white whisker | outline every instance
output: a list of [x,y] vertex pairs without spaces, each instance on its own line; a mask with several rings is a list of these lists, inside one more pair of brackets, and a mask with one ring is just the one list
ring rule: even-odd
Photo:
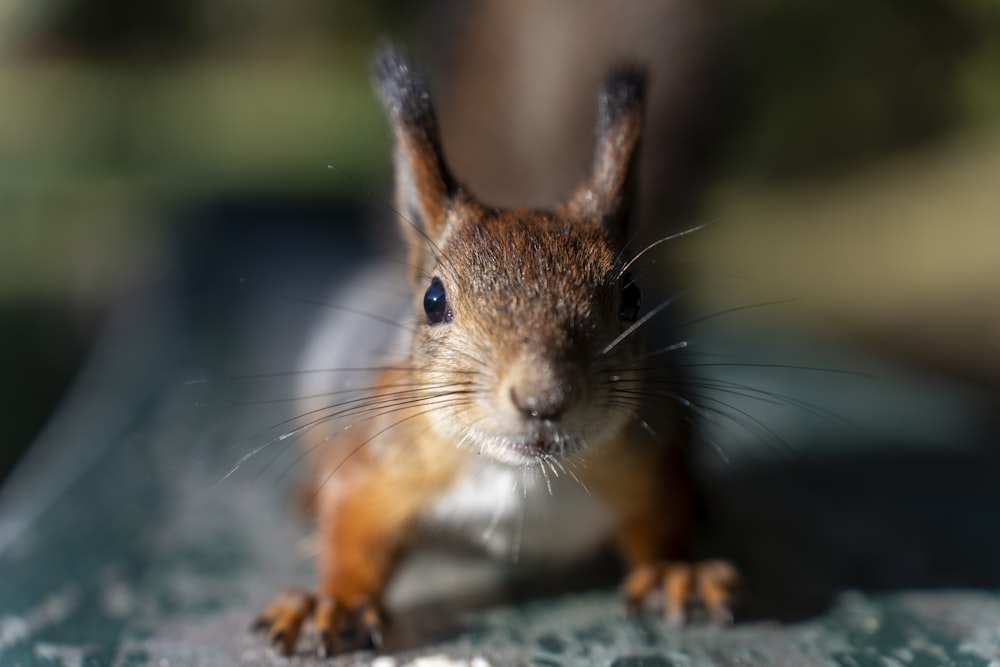
[[553,496],[553,491],[550,477],[545,466],[545,457],[539,457],[539,465],[538,467],[544,479],[547,489],[549,496]]
[[659,354],[663,354],[681,349],[687,348],[690,342],[684,340],[646,353],[640,356],[639,360],[645,359]]
[[630,326],[610,343],[600,350],[599,356],[605,355],[627,338],[652,318],[674,303],[684,293],[681,292],[659,304]]
[[693,233],[701,230],[715,223],[714,221],[701,224],[683,231],[672,234],[658,240],[648,245],[631,258],[619,271],[616,277],[616,280],[621,278],[628,269],[642,256],[654,248],[664,243]]
[[583,489],[588,496],[591,496],[591,492],[587,486],[575,473],[572,469],[572,467],[566,469],[566,471],[572,479],[576,481]]

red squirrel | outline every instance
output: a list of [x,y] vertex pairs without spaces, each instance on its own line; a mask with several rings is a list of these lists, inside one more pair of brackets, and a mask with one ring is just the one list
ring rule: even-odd
[[382,640],[382,594],[422,525],[447,526],[500,553],[512,547],[497,526],[530,507],[531,516],[550,515],[544,535],[517,534],[519,550],[561,544],[568,557],[612,539],[628,570],[621,590],[629,610],[643,611],[653,595],[662,594],[667,619],[682,623],[690,606],[699,604],[716,622],[729,622],[738,573],[726,560],[692,562],[693,493],[687,460],[687,434],[681,402],[664,389],[670,378],[644,360],[643,325],[666,304],[643,312],[640,289],[627,270],[635,256],[626,250],[636,157],[643,126],[645,73],[636,67],[613,70],[598,98],[596,145],[589,175],[566,200],[547,210],[490,207],[479,202],[450,172],[442,153],[436,118],[425,81],[398,49],[384,43],[373,62],[374,80],[395,136],[396,211],[409,247],[409,319],[406,349],[373,372],[361,398],[311,410],[306,442],[317,485],[318,582],[315,591],[286,590],[264,609],[257,623],[281,652],[292,653],[307,620],[316,625],[320,654],[335,654],[342,630],[359,630],[376,649]]

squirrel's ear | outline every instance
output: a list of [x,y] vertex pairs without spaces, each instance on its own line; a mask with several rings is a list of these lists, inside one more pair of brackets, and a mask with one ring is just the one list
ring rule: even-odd
[[639,142],[642,131],[645,99],[646,73],[639,68],[621,68],[613,71],[599,97],[597,118],[596,145],[590,176],[577,190],[564,207],[569,213],[598,220],[618,242],[623,242],[628,224],[636,178],[634,174]]
[[395,172],[396,204],[405,232],[415,248],[433,246],[442,233],[449,205],[458,188],[443,158],[437,122],[426,82],[400,49],[386,40],[380,46],[373,60],[372,68],[375,86],[390,121],[395,138]]

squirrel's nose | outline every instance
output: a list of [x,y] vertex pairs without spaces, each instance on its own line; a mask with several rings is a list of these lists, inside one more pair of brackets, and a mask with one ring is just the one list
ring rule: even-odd
[[560,387],[556,387],[542,392],[525,392],[523,396],[515,386],[510,388],[510,398],[515,407],[527,418],[540,420],[555,421],[565,412],[569,404],[567,392]]
[[512,403],[524,417],[534,420],[557,421],[576,402],[578,391],[573,383],[561,381],[551,381],[539,383],[526,382],[510,387],[509,395]]

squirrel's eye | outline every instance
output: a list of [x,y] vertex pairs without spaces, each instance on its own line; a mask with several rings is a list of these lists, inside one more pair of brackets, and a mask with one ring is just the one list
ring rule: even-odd
[[452,321],[452,312],[449,306],[444,286],[439,278],[434,277],[424,296],[423,305],[428,324],[434,325]]
[[637,320],[641,304],[641,293],[637,284],[627,274],[625,277],[625,283],[622,289],[621,307],[619,313],[622,320],[633,322]]

